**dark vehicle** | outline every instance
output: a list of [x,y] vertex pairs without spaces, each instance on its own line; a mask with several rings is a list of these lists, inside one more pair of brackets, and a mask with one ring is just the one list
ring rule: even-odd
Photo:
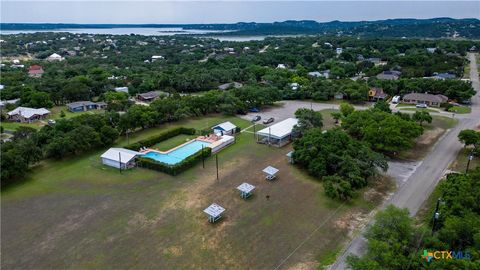
[[274,122],[274,118],[272,117],[263,121],[263,124],[268,124]]
[[260,110],[259,109],[254,107],[255,108],[251,108],[250,107],[249,112],[259,112]]
[[253,117],[251,121],[254,122],[259,122],[257,121],[261,120],[261,116],[257,115],[258,116]]

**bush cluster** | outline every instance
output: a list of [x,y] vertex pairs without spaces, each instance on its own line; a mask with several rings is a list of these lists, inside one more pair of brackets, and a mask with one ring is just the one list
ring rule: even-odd
[[193,128],[178,127],[161,133],[143,140],[128,145],[124,147],[131,150],[137,151],[142,147],[149,147],[166,140],[181,134],[192,135],[196,134],[196,130]]

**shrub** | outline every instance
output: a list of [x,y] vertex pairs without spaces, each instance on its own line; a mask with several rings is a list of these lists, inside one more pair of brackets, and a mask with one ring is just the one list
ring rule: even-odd
[[181,162],[174,165],[171,165],[153,160],[154,159],[139,157],[136,164],[140,167],[151,169],[162,172],[172,175],[176,175],[180,173],[193,166],[202,159],[202,152],[205,158],[211,156],[211,148],[207,147],[202,150],[200,150],[185,159]]
[[168,130],[156,135],[143,140],[138,141],[138,142],[127,145],[125,148],[136,151],[142,147],[149,147],[163,141],[181,134],[192,135],[196,134],[196,130],[192,128],[179,127],[172,129]]

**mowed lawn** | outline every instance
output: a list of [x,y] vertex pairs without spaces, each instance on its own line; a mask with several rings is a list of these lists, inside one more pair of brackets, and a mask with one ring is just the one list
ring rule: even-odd
[[[287,162],[286,155],[291,149],[291,145],[279,148],[256,144],[251,133],[246,132],[237,136],[236,142],[218,154],[220,179],[216,180],[215,157],[207,159],[204,170],[201,163],[175,177],[154,171],[138,168],[123,172],[101,165],[99,157],[104,149],[74,158],[58,161],[46,161],[36,167],[23,183],[2,190],[2,268],[9,269],[274,269],[283,262],[282,268],[316,269],[319,261],[327,261],[346,238],[358,218],[372,210],[379,201],[364,201],[362,193],[348,205],[333,201],[324,196],[321,184]],[[250,126],[249,122],[235,117],[211,116],[181,122],[139,132],[130,135],[130,142],[146,138],[163,130],[177,126],[205,128],[227,120],[243,128]],[[224,218],[215,224],[209,224],[202,210],[214,201],[226,208]],[[253,196],[247,200],[241,199],[235,187],[244,182],[248,182],[256,186]],[[278,180],[266,182],[261,170],[270,164],[280,169]],[[117,145],[124,145],[128,142],[123,137]]]

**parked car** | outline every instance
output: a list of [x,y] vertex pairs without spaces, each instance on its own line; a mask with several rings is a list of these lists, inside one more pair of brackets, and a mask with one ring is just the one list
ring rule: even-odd
[[392,99],[392,103],[395,104],[399,103],[400,99],[400,96],[394,96]]
[[254,107],[255,108],[251,108],[250,107],[249,112],[259,112],[260,110],[259,109]]
[[52,119],[50,119],[47,121],[48,125],[52,126],[56,124],[56,121]]
[[428,106],[424,103],[420,103],[422,104],[417,104],[416,107],[419,108],[427,108]]
[[269,124],[273,122],[274,122],[274,118],[272,117],[270,118],[269,118],[263,121],[263,124]]
[[255,115],[257,116],[253,117],[252,122],[256,122],[260,120],[261,120],[261,116],[259,115]]

